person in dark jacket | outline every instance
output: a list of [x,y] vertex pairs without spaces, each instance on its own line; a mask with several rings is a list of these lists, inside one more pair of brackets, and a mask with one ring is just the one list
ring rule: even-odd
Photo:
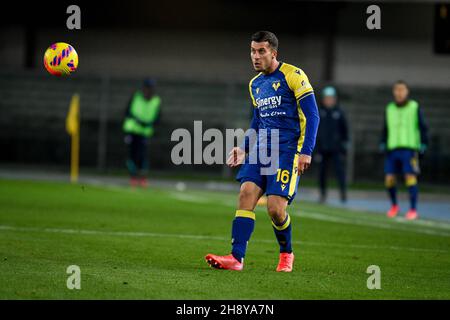
[[345,160],[349,143],[348,124],[343,110],[338,106],[337,93],[335,88],[331,86],[327,86],[322,91],[322,98],[321,105],[319,109],[320,117],[320,124],[317,139],[317,146],[318,160],[320,164],[319,171],[320,202],[325,202],[327,194],[327,171],[329,163],[332,161],[340,190],[340,198],[342,202],[346,202],[347,198],[346,191],[346,175]]

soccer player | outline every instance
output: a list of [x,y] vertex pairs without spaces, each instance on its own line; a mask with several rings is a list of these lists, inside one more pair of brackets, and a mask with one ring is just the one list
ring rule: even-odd
[[[279,134],[278,146],[267,139],[264,145],[260,136],[257,143],[251,146],[247,138],[243,147],[233,147],[227,162],[231,168],[243,164],[236,178],[241,184],[238,205],[232,225],[232,247],[231,254],[223,256],[209,254],[205,257],[208,264],[218,269],[242,270],[248,242],[254,229],[255,218],[254,207],[264,192],[267,196],[267,210],[272,222],[274,232],[280,248],[279,262],[276,271],[281,272],[292,272],[294,257],[291,238],[292,230],[291,218],[286,211],[287,205],[293,201],[297,191],[299,177],[310,165],[320,119],[313,89],[306,74],[300,69],[292,65],[278,61],[278,39],[272,32],[260,31],[251,36],[251,58],[254,69],[259,73],[249,82],[249,91],[254,112],[250,127],[256,131],[266,129],[270,134],[277,129]],[[266,147],[270,154],[276,147],[279,152],[276,174],[262,174],[262,160],[255,163],[245,161],[254,150],[262,147]]]
[[395,217],[399,212],[399,207],[397,201],[396,174],[400,174],[404,175],[405,183],[408,188],[410,201],[410,208],[404,217],[409,220],[417,219],[418,215],[416,207],[418,195],[417,177],[419,173],[418,153],[424,154],[428,143],[427,130],[422,112],[417,101],[409,99],[409,89],[407,84],[403,81],[397,81],[393,86],[393,93],[394,101],[386,105],[384,127],[381,142],[381,150],[386,151],[385,166],[385,183],[391,202],[391,207],[386,214],[390,218]]
[[148,168],[148,156],[147,151],[148,139],[154,134],[154,126],[158,120],[160,115],[160,109],[161,99],[154,91],[155,83],[154,79],[146,78],[144,81],[142,90],[136,91],[132,97],[127,107],[123,126],[123,130],[125,134],[125,143],[128,147],[128,158],[126,163],[130,177],[130,185],[134,187],[139,185],[145,188],[148,184],[147,178]]

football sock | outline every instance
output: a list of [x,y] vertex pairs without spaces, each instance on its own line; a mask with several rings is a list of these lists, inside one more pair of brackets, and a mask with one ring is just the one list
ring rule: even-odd
[[397,205],[397,190],[396,186],[391,187],[387,188],[388,193],[391,201],[392,205]]
[[236,214],[232,226],[232,254],[238,261],[242,262],[245,255],[248,242],[254,229],[255,221],[255,213],[251,211],[245,210],[236,210]]
[[410,205],[411,209],[416,210],[417,201],[418,193],[418,189],[417,185],[413,185],[415,186],[411,186],[408,188],[410,197]]
[[417,201],[418,195],[418,191],[417,180],[415,177],[411,177],[406,180],[406,184],[408,188],[410,199],[410,205],[411,209],[416,210]]
[[292,251],[292,246],[291,241],[292,235],[291,220],[289,214],[286,213],[286,217],[284,221],[280,224],[276,224],[272,219],[272,224],[275,234],[276,237],[280,247],[280,253],[284,252],[291,253]]

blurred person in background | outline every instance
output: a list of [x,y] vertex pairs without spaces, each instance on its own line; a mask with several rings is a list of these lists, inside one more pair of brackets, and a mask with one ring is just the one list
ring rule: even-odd
[[386,153],[384,168],[385,174],[385,185],[389,195],[391,203],[391,208],[387,211],[387,216],[391,218],[396,216],[399,212],[399,206],[397,200],[396,174],[402,174],[409,192],[410,204],[410,208],[404,217],[409,220],[418,219],[418,214],[416,209],[418,194],[417,177],[420,172],[419,163],[419,153],[423,154],[427,147],[428,140],[427,129],[421,109],[418,102],[409,98],[409,87],[405,82],[400,80],[393,85],[393,93],[394,101],[389,103],[386,107],[385,112],[385,117],[381,140],[380,149]]
[[155,92],[155,80],[149,78],[145,78],[142,89],[135,92],[129,102],[125,115],[123,126],[123,130],[125,134],[125,143],[128,148],[128,156],[126,164],[130,177],[130,186],[134,186],[148,187],[148,178],[147,178],[149,166],[147,147],[149,138],[154,134],[154,126],[159,118],[160,112],[161,98]]
[[347,199],[346,186],[346,176],[345,159],[349,145],[348,124],[343,110],[339,107],[338,102],[336,89],[331,86],[326,86],[322,91],[322,97],[321,104],[319,108],[320,122],[317,139],[317,160],[320,164],[319,171],[320,202],[325,202],[327,195],[327,174],[329,162],[332,162],[339,186],[341,202],[345,203]]

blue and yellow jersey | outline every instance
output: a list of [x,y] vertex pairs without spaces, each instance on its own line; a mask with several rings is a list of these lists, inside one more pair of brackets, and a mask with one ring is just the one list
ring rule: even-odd
[[266,74],[260,73],[253,78],[249,84],[249,90],[252,103],[254,108],[254,112],[251,127],[256,130],[261,129],[278,129],[280,148],[297,148],[297,152],[303,154],[311,155],[315,144],[318,126],[320,120],[312,86],[311,85],[306,74],[300,69],[292,65],[281,62],[278,67],[272,74]]

